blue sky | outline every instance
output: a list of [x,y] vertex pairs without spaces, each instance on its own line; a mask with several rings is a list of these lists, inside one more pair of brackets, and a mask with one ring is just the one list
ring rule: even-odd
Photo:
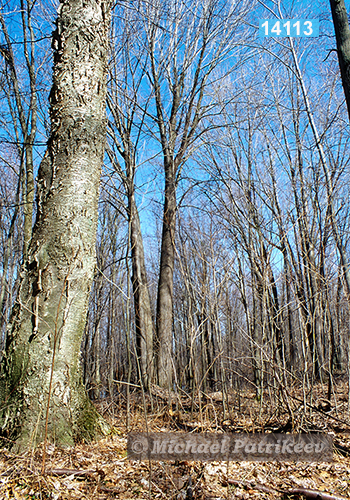
[[[316,85],[319,75],[315,60],[320,61],[326,58],[330,50],[335,47],[329,2],[293,1],[280,1],[281,13],[284,18],[318,18],[320,22],[320,38],[311,40],[302,40],[298,39],[295,43],[297,47],[301,66],[310,85]],[[149,162],[147,156],[154,156],[159,149],[159,145],[154,140],[152,145],[148,139],[144,139],[138,158],[142,164],[138,176],[138,202],[142,208],[141,215],[145,234],[155,235],[161,212],[163,177],[160,157]],[[275,2],[269,0],[258,3],[255,10],[250,13],[248,17],[249,32],[252,36],[247,41],[252,51],[256,50],[256,58],[261,57],[260,51],[263,46],[274,52],[280,50],[280,45],[274,39],[264,40],[258,38],[258,23],[260,19],[278,17],[280,13]],[[38,40],[36,49],[39,56],[51,46],[49,40],[53,26],[54,12],[53,4],[49,4],[48,12],[38,9],[38,18],[34,24],[35,33]],[[37,168],[45,148],[45,134],[44,117],[47,117],[47,97],[51,82],[51,75],[45,74],[38,68],[38,80],[43,91],[41,98],[41,103],[43,107],[42,121],[38,124],[39,132],[37,137],[36,162]],[[22,42],[23,38],[20,27],[20,15],[17,1],[7,4],[6,16],[12,41],[16,50],[16,56],[19,62],[23,60]],[[201,179],[203,175],[193,162],[189,160],[184,170],[184,177],[197,176]],[[324,64],[325,69],[336,60],[333,52]],[[186,179],[179,189],[179,197],[188,185]],[[276,81],[279,77],[279,65],[277,61],[274,65],[276,69]],[[346,0],[346,5],[350,11],[350,0]],[[3,35],[1,35],[0,43],[4,43]],[[246,63],[246,71],[249,71],[249,63]],[[155,167],[155,161],[161,164]],[[159,214],[155,218],[153,211]],[[26,88],[25,82],[23,86],[24,92]],[[229,60],[226,64],[232,64]],[[5,135],[4,130],[1,135]],[[251,67],[254,67],[253,61]]]

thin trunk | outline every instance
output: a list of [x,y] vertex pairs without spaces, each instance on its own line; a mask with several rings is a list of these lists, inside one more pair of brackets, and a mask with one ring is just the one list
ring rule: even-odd
[[24,231],[23,254],[23,261],[26,261],[28,254],[28,249],[32,235],[33,215],[34,191],[33,157],[32,159],[32,144],[31,146],[26,148],[26,179],[24,191],[23,195],[24,203]]
[[[28,256],[28,248],[32,234],[32,227],[34,195],[34,178],[33,155],[33,146],[36,134],[37,110],[36,85],[35,58],[34,60],[35,37],[31,22],[31,9],[28,3],[24,4],[24,0],[21,0],[21,7],[24,54],[30,82],[30,102],[26,117],[25,105],[19,83],[11,41],[4,18],[0,12],[0,22],[7,46],[0,46],[0,52],[6,61],[9,71],[10,79],[13,89],[19,121],[21,129],[23,145],[21,146],[23,163],[25,166],[22,171],[22,194],[24,218],[23,261],[25,262]],[[19,140],[18,134],[16,139]]]
[[98,318],[98,324],[96,325],[96,329],[94,339],[94,364],[95,366],[93,382],[93,387],[94,400],[100,400],[101,383],[100,362],[101,362],[100,355],[101,342],[100,341],[100,321]]
[[261,342],[261,325],[259,328],[259,324],[257,320],[258,316],[258,312],[257,301],[260,301],[260,299],[256,297],[256,291],[253,290],[253,312],[251,320],[249,325],[251,329],[249,333],[249,337],[250,341],[252,354],[253,372],[256,395],[257,400],[260,401],[262,396],[263,380],[263,360],[261,354],[262,349]]
[[[16,226],[16,223],[19,211],[19,204],[21,185],[21,176],[22,178],[21,171],[18,178],[17,190],[15,199],[16,201],[16,205],[11,221],[3,257],[3,265],[2,263],[3,270],[0,283],[0,333],[5,325],[5,321],[7,321],[8,315],[6,309],[6,305],[8,302],[8,285],[9,281],[8,276],[10,253],[14,249],[12,248],[13,242],[13,238]],[[1,344],[1,350],[5,347]]]
[[[31,7],[27,2],[24,6],[24,0],[21,0],[22,18],[24,41],[24,51],[30,82],[30,104],[28,116],[28,122],[30,116],[30,131],[26,130],[27,139],[25,144],[26,158],[26,169],[24,201],[24,239],[23,260],[26,261],[28,249],[32,235],[34,194],[34,178],[33,155],[33,146],[36,134],[37,110],[36,84],[35,67],[35,37],[31,22]],[[27,35],[27,29],[29,32],[29,42]]]

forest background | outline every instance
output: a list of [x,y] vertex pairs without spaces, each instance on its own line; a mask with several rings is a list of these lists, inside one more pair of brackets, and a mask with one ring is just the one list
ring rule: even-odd
[[[350,282],[347,260],[349,244],[349,123],[340,76],[331,12],[328,3],[267,2],[175,1],[121,2],[113,8],[107,101],[108,137],[100,195],[96,269],[82,349],[83,378],[92,399],[99,399],[136,386],[150,389],[153,384],[182,393],[192,394],[253,388],[259,400],[265,388],[289,405],[284,395],[293,384],[303,387],[304,405],[313,403],[313,385],[320,380],[326,384],[328,401],[332,399],[336,377],[350,378],[349,329]],[[4,350],[7,325],[18,286],[21,262],[26,259],[35,213],[36,176],[50,130],[48,111],[51,82],[51,37],[57,6],[49,1],[3,1],[0,11],[0,58],[1,280],[0,300],[1,314],[0,351]],[[320,19],[319,38],[258,38],[258,20],[265,19]]]

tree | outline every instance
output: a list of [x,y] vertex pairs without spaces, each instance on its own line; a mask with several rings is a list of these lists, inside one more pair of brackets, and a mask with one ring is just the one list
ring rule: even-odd
[[[13,258],[17,230],[21,238],[21,245],[19,259],[21,263],[26,259],[28,247],[32,233],[34,193],[35,147],[35,140],[37,133],[37,123],[40,116],[37,93],[42,84],[38,78],[38,67],[45,76],[43,69],[46,65],[47,55],[47,41],[44,36],[39,42],[35,40],[34,30],[37,26],[35,22],[40,10],[31,0],[22,0],[18,2],[10,2],[0,8],[0,36],[3,42],[0,46],[0,60],[3,64],[3,77],[0,85],[1,91],[1,106],[0,127],[2,131],[6,132],[0,156],[0,160],[4,165],[6,177],[11,177],[13,173],[12,168],[16,173],[17,187],[13,188],[16,193],[16,200],[8,210],[7,217],[11,214],[6,240],[6,245],[3,252],[3,269],[0,284],[0,322],[2,330],[8,318],[9,305],[11,294],[11,262]],[[14,21],[19,26],[16,35],[22,39],[20,44],[11,36],[10,27]],[[34,46],[39,43],[40,50]],[[23,227],[19,227],[23,219]]]
[[122,205],[122,209],[126,214],[129,226],[135,323],[136,345],[139,366],[137,370],[146,389],[153,380],[153,322],[151,304],[147,276],[144,247],[139,213],[136,200],[136,174],[138,169],[137,156],[140,142],[144,133],[143,127],[147,110],[147,103],[142,102],[140,90],[146,77],[145,70],[147,62],[147,54],[144,46],[139,47],[137,33],[140,29],[137,22],[133,19],[132,12],[129,5],[125,6],[120,5],[120,16],[124,21],[118,21],[114,34],[117,45],[113,61],[110,65],[110,75],[108,103],[108,109],[110,113],[108,135],[109,139],[107,152],[113,168],[121,180],[122,185],[126,200]]
[[[200,1],[179,3],[175,2],[164,3],[159,1],[150,4],[145,2],[144,12],[146,31],[146,42],[149,61],[147,72],[154,99],[151,131],[160,143],[164,175],[164,197],[156,321],[156,350],[158,383],[161,387],[172,388],[174,370],[173,353],[173,288],[177,202],[177,191],[182,178],[182,170],[199,144],[204,131],[210,129],[215,116],[220,113],[223,104],[216,100],[216,94],[221,81],[240,63],[233,60],[234,49],[244,36],[243,19],[248,9],[247,3],[223,2],[212,0],[205,3]],[[232,64],[228,69],[225,65],[226,59],[231,59]]]
[[337,50],[341,77],[348,110],[349,117],[350,119],[350,30],[349,23],[344,0],[330,0],[330,4],[331,8],[334,27],[336,38]]
[[[23,253],[24,261],[27,257],[27,252],[32,232],[33,205],[34,199],[34,179],[33,156],[33,145],[36,133],[37,125],[37,103],[34,48],[34,33],[32,25],[31,13],[32,7],[31,3],[21,0],[21,14],[22,21],[24,56],[29,78],[30,94],[30,101],[26,112],[26,104],[21,91],[20,81],[16,67],[15,58],[11,41],[3,14],[0,11],[0,23],[4,37],[6,41],[6,45],[0,47],[0,53],[3,57],[7,67],[9,95],[8,99],[11,100],[10,93],[14,94],[15,101],[12,112],[13,126],[15,130],[16,140],[21,160],[21,171],[20,180],[22,184],[22,194],[24,209],[24,232]],[[20,134],[23,140],[23,145],[20,145]],[[18,115],[19,126],[17,131],[17,117]]]
[[54,62],[53,86],[50,95],[51,132],[44,159],[41,163],[38,176],[37,215],[27,259],[22,272],[18,296],[12,312],[1,371],[0,400],[0,426],[2,438],[11,442],[17,438],[18,446],[48,438],[58,443],[69,443],[81,439],[89,440],[107,429],[104,422],[90,402],[81,380],[80,347],[86,321],[89,295],[95,264],[95,250],[100,172],[103,159],[106,133],[105,106],[110,3],[91,0],[82,3],[77,0],[61,0],[55,30],[53,34]]

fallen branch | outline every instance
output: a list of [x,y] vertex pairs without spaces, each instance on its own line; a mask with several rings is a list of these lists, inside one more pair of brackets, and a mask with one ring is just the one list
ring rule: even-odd
[[308,499],[325,500],[346,500],[345,497],[336,496],[334,495],[330,495],[324,492],[316,490],[311,490],[303,488],[293,488],[293,489],[286,491],[285,494],[290,495],[301,495]]
[[229,479],[227,484],[233,485],[239,487],[249,488],[268,493],[282,493],[283,495],[290,496],[295,495],[302,496],[307,499],[322,500],[348,500],[344,497],[329,494],[318,490],[313,490],[301,487],[297,488],[292,488],[287,490],[278,488],[273,488],[262,485],[258,483],[250,482],[238,481],[233,479]]
[[122,493],[126,491],[124,487],[124,489],[107,487],[102,485],[98,485],[98,491],[100,491],[106,493]]
[[69,475],[67,476],[73,475],[77,477],[85,477],[90,475],[96,473],[100,474],[100,471],[94,470],[85,470],[65,469],[53,469],[49,470],[46,470],[45,473],[47,475],[51,475],[62,476]]
[[150,384],[150,391],[151,395],[159,398],[165,402],[170,403],[174,403],[179,402],[179,397],[174,391],[170,391],[166,389],[164,389],[159,386],[154,384]]
[[226,482],[230,485],[233,485],[239,487],[254,489],[260,491],[268,493],[278,493],[276,492],[282,493],[282,490],[276,489],[277,488],[272,488],[262,485],[258,483],[251,482],[239,481],[232,479],[230,479]]
[[348,427],[349,427],[349,422],[346,421],[332,415],[322,409],[315,406],[299,398],[294,395],[290,394],[287,390],[287,396],[301,403],[302,404],[306,404],[306,406],[315,411],[320,413],[325,416],[337,422],[344,424]]

